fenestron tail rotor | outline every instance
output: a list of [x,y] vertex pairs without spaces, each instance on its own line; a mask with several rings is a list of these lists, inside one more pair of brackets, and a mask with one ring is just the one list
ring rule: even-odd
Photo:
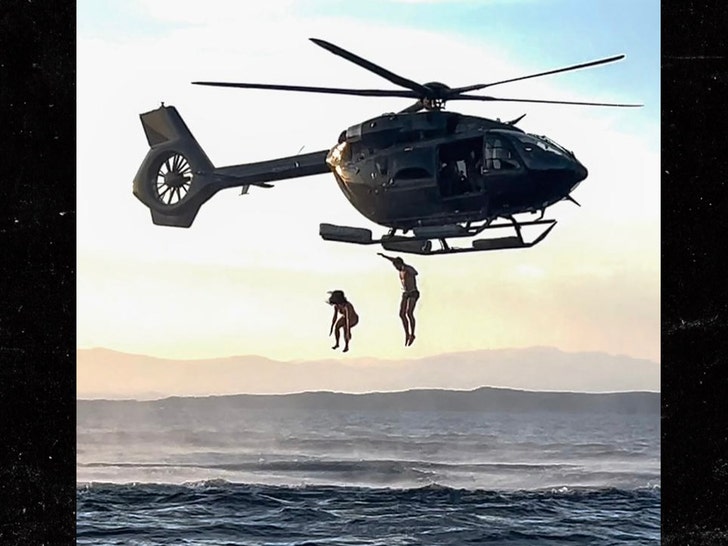
[[192,83],[198,85],[239,88],[290,91],[359,96],[415,98],[416,102],[400,112],[413,113],[423,109],[432,110],[441,110],[449,100],[470,100],[484,102],[496,101],[607,107],[640,107],[642,104],[631,104],[534,99],[506,98],[467,94],[467,93],[498,85],[616,62],[624,58],[623,54],[524,76],[492,82],[453,88],[438,82],[433,82],[422,84],[401,76],[329,42],[320,39],[310,38],[313,43],[405,89],[399,90],[365,89],[249,83],[198,81]]
[[161,205],[171,206],[176,205],[186,197],[190,190],[193,176],[192,170],[189,162],[183,154],[171,151],[158,158],[159,165],[154,183],[154,195]]

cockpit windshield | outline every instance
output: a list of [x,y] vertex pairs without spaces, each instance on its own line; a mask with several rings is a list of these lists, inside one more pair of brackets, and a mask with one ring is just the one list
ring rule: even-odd
[[572,157],[573,155],[567,150],[546,136],[540,136],[532,134],[518,134],[517,137],[525,146],[533,145],[537,146],[543,150],[548,152],[567,157]]

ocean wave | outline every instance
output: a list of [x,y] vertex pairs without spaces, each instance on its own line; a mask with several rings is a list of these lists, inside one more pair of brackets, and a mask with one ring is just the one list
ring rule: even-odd
[[180,484],[145,482],[116,483],[112,482],[90,482],[78,483],[76,489],[78,495],[103,492],[112,493],[121,493],[133,491],[154,495],[163,492],[191,492],[227,490],[231,492],[248,493],[274,492],[279,493],[317,493],[330,494],[334,492],[341,494],[361,493],[384,494],[391,493],[406,494],[448,494],[453,493],[491,496],[495,498],[543,498],[547,497],[560,498],[616,497],[631,498],[642,496],[646,498],[660,496],[661,488],[659,484],[646,484],[633,488],[560,486],[533,490],[521,489],[503,489],[461,488],[438,484],[431,484],[408,487],[368,487],[345,485],[334,485],[324,486],[308,484],[294,485],[277,485],[242,483],[221,479],[187,481]]
[[256,461],[229,463],[125,462],[98,462],[78,463],[78,467],[89,468],[115,467],[120,468],[200,468],[232,471],[273,470],[289,472],[335,472],[374,471],[384,473],[399,473],[415,469],[422,470],[446,470],[483,471],[492,470],[517,472],[522,471],[557,470],[576,468],[580,466],[568,463],[520,463],[494,462],[452,463],[394,459],[378,460],[321,460],[315,459],[305,460],[260,460]]
[[409,544],[417,537],[417,544],[457,545],[469,543],[541,544],[545,543],[640,544],[659,542],[660,518],[660,490],[625,490],[613,488],[559,488],[547,491],[472,490],[436,485],[400,489],[388,487],[373,488],[346,486],[278,486],[243,484],[215,479],[177,485],[148,483],[125,484],[91,483],[77,487],[77,544],[121,544],[136,539],[146,544],[178,544],[182,543],[243,545],[258,544],[330,544],[335,536],[340,544]]
[[388,487],[404,489],[433,485],[474,490],[490,489],[517,490],[541,490],[558,487],[612,487],[630,489],[660,484],[659,468],[634,468],[616,465],[608,469],[603,466],[590,467],[572,463],[477,462],[451,463],[401,459],[363,460],[326,460],[311,458],[291,459],[279,458],[271,460],[261,458],[256,460],[222,462],[218,460],[186,462],[177,461],[157,462],[79,462],[77,474],[79,482],[102,481],[117,483],[141,482],[175,484],[197,482],[213,482],[220,479],[230,483],[252,483],[272,485],[294,485]]

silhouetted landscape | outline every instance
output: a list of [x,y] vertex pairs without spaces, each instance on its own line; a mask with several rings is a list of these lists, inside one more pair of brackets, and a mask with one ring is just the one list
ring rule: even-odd
[[552,411],[576,413],[592,412],[660,414],[660,394],[647,392],[606,393],[531,392],[485,387],[469,391],[435,390],[411,390],[400,392],[356,394],[325,392],[311,392],[283,395],[246,395],[191,397],[173,397],[157,400],[144,401],[128,400],[78,400],[77,405],[79,418],[83,418],[87,413],[99,417],[106,413],[111,414],[118,413],[133,421],[135,411],[148,417],[150,410],[160,415],[177,412],[193,412],[200,417],[207,412],[241,411],[246,409],[299,411],[312,410],[349,411],[430,411],[517,412]]
[[593,352],[570,353],[547,347],[522,348],[451,353],[416,359],[388,360],[351,356],[345,358],[314,361],[281,362],[258,356],[235,356],[224,358],[189,360],[164,359],[100,349],[79,350],[77,354],[77,398],[111,398],[157,399],[172,396],[196,396],[242,394],[281,394],[321,391],[358,393],[434,389],[470,390],[485,386],[535,391],[602,392],[660,391],[660,365],[656,362],[624,356]]

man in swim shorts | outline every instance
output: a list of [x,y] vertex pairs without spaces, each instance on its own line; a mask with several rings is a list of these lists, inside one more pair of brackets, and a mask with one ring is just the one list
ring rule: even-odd
[[405,346],[409,346],[415,341],[415,323],[414,310],[417,302],[420,296],[417,286],[416,279],[418,272],[411,266],[405,263],[403,259],[399,257],[392,258],[381,253],[377,254],[390,261],[398,271],[402,287],[402,296],[400,304],[399,315],[403,325],[405,333]]

